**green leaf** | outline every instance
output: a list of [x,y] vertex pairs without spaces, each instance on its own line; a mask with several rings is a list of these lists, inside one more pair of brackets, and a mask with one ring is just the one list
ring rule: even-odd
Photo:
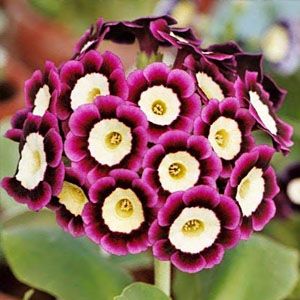
[[159,289],[153,285],[137,282],[139,283],[134,283],[125,288],[120,296],[116,296],[113,300],[169,300],[171,299]]
[[175,294],[177,300],[243,300],[280,300],[285,298],[291,293],[297,282],[298,276],[298,257],[297,252],[260,235],[255,235],[248,241],[243,242],[236,248],[228,252],[221,264],[213,269],[200,272],[200,273],[191,275],[177,272],[173,285]]
[[79,300],[96,299],[111,300],[113,297],[121,292],[123,288],[131,282],[131,278],[125,271],[110,263],[99,253],[99,248],[95,245],[89,242],[84,238],[76,239],[65,233],[59,228],[53,225],[48,225],[41,223],[41,226],[37,226],[33,221],[26,223],[7,226],[3,229],[1,242],[6,258],[16,277],[22,282],[34,288],[45,291],[59,298],[66,300]]

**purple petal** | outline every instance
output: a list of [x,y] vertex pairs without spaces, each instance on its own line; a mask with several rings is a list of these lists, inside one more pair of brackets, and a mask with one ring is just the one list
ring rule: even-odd
[[87,156],[87,147],[87,143],[86,138],[82,137],[75,136],[71,133],[69,133],[65,142],[64,146],[66,154],[71,161],[78,162],[80,161]]
[[140,109],[132,105],[120,105],[117,109],[117,117],[123,121],[131,127],[136,127],[140,126],[146,128],[148,127],[148,122],[145,115],[142,113]]
[[154,169],[154,170],[158,168],[158,166],[161,161],[161,160],[165,154],[165,151],[162,145],[158,144],[149,149],[146,153],[143,160],[143,167],[144,169],[148,167]]
[[173,69],[169,74],[167,84],[174,90],[182,97],[186,98],[191,97],[195,90],[195,83],[193,78],[186,72],[182,70],[177,69]]
[[154,85],[166,85],[168,75],[170,71],[166,64],[158,62],[148,65],[144,70],[143,73],[149,84]]
[[104,177],[106,178],[102,178],[97,181],[90,187],[89,194],[89,198],[91,202],[96,203],[97,203],[102,200],[107,196],[106,194],[110,192],[115,188],[116,182],[113,177]]
[[201,160],[206,159],[210,157],[212,153],[212,150],[210,145],[208,141],[205,137],[201,136],[190,136],[188,140],[188,147],[191,153],[196,157]]
[[171,256],[171,260],[172,264],[180,270],[184,272],[191,273],[195,273],[201,271],[205,266],[205,260],[201,255],[197,254],[191,255],[193,254],[183,253],[178,251]]
[[225,252],[223,247],[219,244],[214,244],[214,245],[204,250],[201,254],[205,260],[206,262],[205,268],[211,268],[216,265],[220,263],[222,260]]
[[188,134],[182,131],[177,130],[173,130],[168,132],[167,132],[160,137],[158,141],[158,143],[162,145],[166,151],[166,152],[170,152],[179,149],[177,148],[182,148],[186,149],[187,145],[187,141],[189,136]]
[[273,168],[271,167],[270,167],[264,172],[265,186],[264,197],[266,198],[273,199],[280,191],[276,178],[276,174]]
[[51,129],[46,135],[44,139],[44,144],[46,155],[47,163],[52,167],[56,167],[61,162],[63,149],[63,145],[61,137],[56,131],[55,129]]
[[174,248],[170,243],[168,239],[162,239],[164,240],[160,240],[154,243],[153,248],[152,246],[153,255],[160,260],[161,260],[165,261],[170,259],[170,256],[174,253],[175,249]]
[[63,162],[61,162],[56,168],[52,168],[48,167],[45,174],[45,181],[47,181],[51,187],[52,191],[52,195],[57,196],[60,192],[61,191],[64,178],[65,174],[65,168]]
[[184,202],[187,206],[193,207],[194,206],[205,207],[211,209],[215,207],[219,204],[220,200],[219,194],[218,194],[216,190],[208,186],[200,185],[202,186],[197,186],[190,189],[185,192],[184,193],[182,198]]
[[156,220],[155,220],[150,227],[148,235],[149,236],[149,240],[152,245],[157,241],[161,240],[162,239],[166,239],[168,234],[167,230],[164,228],[158,225],[158,221]]
[[102,238],[100,242],[104,250],[110,253],[117,255],[124,255],[128,254],[128,250],[126,244],[126,239],[125,241],[124,237],[117,237],[116,235],[109,233]]
[[100,53],[94,50],[91,50],[86,53],[81,60],[81,61],[84,66],[84,68],[85,74],[90,73],[98,72],[101,67],[103,63],[103,59]]
[[239,228],[233,230],[225,229],[225,228],[221,230],[221,232],[218,237],[217,242],[221,244],[225,249],[229,249],[235,247],[239,242],[241,238],[241,232]]
[[149,248],[148,236],[147,232],[143,232],[143,233],[130,239],[127,243],[127,248],[129,253],[133,254],[137,254],[147,250],[148,246]]
[[28,198],[30,199],[27,204],[30,209],[36,211],[37,211],[43,208],[50,202],[51,198],[51,188],[49,184],[45,182],[41,182],[37,187],[29,192]]
[[256,231],[261,231],[265,226],[274,216],[276,211],[276,207],[274,201],[269,199],[265,199],[265,200],[261,202],[261,203],[253,215],[252,218],[253,229]]
[[77,81],[84,73],[84,69],[82,63],[78,61],[69,61],[63,65],[60,72],[60,77],[63,83],[66,83],[69,87],[73,87]]

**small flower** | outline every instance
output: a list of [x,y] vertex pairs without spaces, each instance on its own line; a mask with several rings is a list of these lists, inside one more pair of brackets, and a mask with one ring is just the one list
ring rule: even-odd
[[289,148],[294,144],[291,139],[293,132],[293,128],[288,124],[283,121],[276,115],[274,110],[270,101],[270,95],[264,89],[262,85],[258,80],[259,73],[246,71],[244,79],[238,78],[235,83],[236,89],[236,95],[240,102],[242,106],[247,108],[256,121],[259,127],[269,135],[272,139],[276,149],[281,150],[285,154],[289,152]]
[[231,198],[221,195],[214,189],[208,186],[201,185],[192,188],[184,192],[177,192],[169,196],[166,203],[159,211],[157,220],[152,224],[149,233],[149,237],[150,241],[153,245],[153,255],[160,260],[170,260],[179,270],[191,273],[198,272],[204,268],[211,268],[215,265],[221,262],[225,250],[233,247],[240,241],[240,232],[239,228],[240,216],[239,208]]
[[237,160],[225,190],[225,195],[226,195],[234,199],[240,207],[242,215],[242,220],[241,229],[242,239],[248,239],[253,230],[258,231],[262,230],[267,223],[272,219],[275,213],[275,206],[273,199],[279,191],[276,181],[276,176],[274,170],[268,165],[274,153],[274,149],[268,146],[262,145],[255,148],[250,152],[244,154]]
[[69,122],[70,130],[67,136],[65,144],[65,151],[68,158],[73,162],[72,165],[81,172],[88,174],[88,178],[92,184],[97,179],[108,173],[113,168],[126,168],[136,170],[140,168],[142,158],[146,150],[147,142],[147,136],[146,131],[147,125],[147,121],[143,113],[136,107],[125,103],[121,98],[114,96],[102,96],[97,98],[94,103],[80,106],[72,115]]
[[263,36],[261,40],[261,48],[264,55],[265,59],[271,63],[274,69],[283,74],[290,74],[296,71],[300,64],[299,52],[300,50],[300,26],[299,22],[295,20],[282,19],[278,20],[268,27]]
[[58,132],[58,127],[57,120],[51,113],[47,112],[42,117],[34,115],[31,112],[24,123],[23,132],[20,142],[20,158],[16,173],[13,177],[5,177],[2,181],[2,186],[7,192],[11,196],[18,202],[27,204],[30,209],[35,210],[39,210],[44,207],[50,202],[52,195],[58,195],[61,188],[64,175],[64,167],[61,160],[63,147],[61,138]]
[[198,87],[198,91],[201,97],[201,101],[205,104],[211,99],[215,99],[221,101],[228,97],[234,96],[235,92],[233,82],[229,81],[222,73],[218,67],[204,56],[200,56],[197,61],[191,54],[185,58],[184,65],[194,75]]
[[99,18],[95,24],[91,25],[91,26],[81,37],[78,42],[75,46],[73,59],[79,58],[81,55],[89,51],[90,50],[96,50],[99,44],[103,40],[109,29],[105,24],[102,18]]
[[60,91],[60,82],[58,73],[56,68],[52,62],[48,61],[45,64],[45,68],[44,72],[39,70],[35,71],[30,79],[25,82],[25,90],[24,88],[26,105],[31,110],[34,115],[43,116],[47,110],[55,114],[56,108],[56,104]]
[[254,124],[254,120],[246,109],[240,107],[238,100],[234,98],[227,98],[222,101],[212,100],[202,109],[201,116],[196,119],[194,126],[194,134],[196,135],[205,136],[208,140],[214,151],[222,161],[223,167],[221,176],[226,178],[230,176],[235,161],[242,153],[247,152],[252,148],[255,142],[251,132]]
[[158,137],[168,129],[179,129],[187,132],[191,132],[193,125],[193,119],[199,114],[200,108],[200,103],[199,98],[195,93],[195,86],[193,78],[189,74],[182,70],[170,70],[164,63],[154,63],[141,70],[137,70],[131,73],[128,78],[129,92],[129,100],[137,104],[145,114],[149,122],[149,130],[148,128],[149,139],[153,142],[157,141]]
[[95,50],[91,50],[82,57],[79,61],[75,60],[69,61],[62,66],[60,74],[60,78],[62,82],[62,91],[58,102],[57,109],[58,117],[62,120],[68,119],[72,112],[78,108],[81,105],[93,102],[97,96],[114,95],[126,99],[128,95],[128,89],[122,64],[119,58],[112,53],[107,51],[102,55]]
[[159,194],[159,204],[163,204],[170,193],[180,191],[184,191],[194,186],[201,184],[207,184],[215,187],[215,182],[219,175],[222,169],[221,161],[212,150],[207,139],[202,136],[193,136],[181,131],[175,130],[166,133],[161,136],[155,146],[151,148],[147,152],[144,159],[143,164],[144,169],[142,178]]
[[115,169],[109,173],[107,177],[102,178],[95,182],[90,188],[89,195],[91,202],[86,204],[82,215],[87,236],[93,241],[98,244],[105,250],[110,253],[118,255],[125,255],[129,253],[135,254],[146,250],[150,245],[148,239],[148,230],[155,217],[155,208],[157,197],[150,187],[140,179],[136,173],[132,171],[121,169]]
[[85,182],[85,175],[71,168],[65,168],[65,177],[63,183],[62,188],[59,194],[52,197],[51,201],[47,207],[55,211],[57,223],[66,231],[75,237],[78,237],[84,235],[84,230],[82,216],[82,212],[85,204],[89,202],[88,197],[88,190],[89,186]]

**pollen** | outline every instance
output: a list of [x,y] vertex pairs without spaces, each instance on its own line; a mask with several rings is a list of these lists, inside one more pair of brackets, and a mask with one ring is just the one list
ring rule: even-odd
[[112,149],[117,147],[122,141],[122,135],[119,133],[114,131],[107,134],[106,139],[106,144],[109,148],[113,148]]
[[163,115],[165,114],[167,109],[165,103],[161,100],[157,99],[159,100],[154,101],[152,105],[152,110],[154,114],[159,115]]
[[201,220],[195,219],[193,219],[188,221],[183,225],[182,230],[182,232],[187,235],[196,235],[200,234],[204,231],[205,227],[203,222]]
[[101,95],[101,91],[100,88],[94,88],[90,91],[89,92],[87,98],[87,102],[90,103],[92,103],[96,97]]
[[215,139],[217,144],[221,147],[226,147],[227,143],[228,145],[229,136],[227,131],[223,129],[219,130],[218,130],[215,135]]
[[125,198],[123,198],[118,201],[116,205],[116,212],[118,216],[122,218],[126,218],[130,217],[133,213],[133,207],[132,203],[129,199]]
[[177,163],[173,163],[170,165],[168,170],[171,177],[175,179],[180,179],[185,176],[186,172],[186,169],[184,165],[180,163],[176,162]]

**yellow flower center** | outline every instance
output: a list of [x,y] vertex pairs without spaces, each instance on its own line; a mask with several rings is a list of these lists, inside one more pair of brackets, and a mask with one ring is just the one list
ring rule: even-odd
[[133,207],[132,203],[129,199],[125,198],[123,198],[118,201],[115,208],[117,215],[122,218],[126,218],[130,217],[133,213]]
[[33,168],[34,172],[38,171],[40,169],[42,162],[41,156],[39,151],[34,151],[33,154]]
[[106,144],[109,148],[113,148],[112,149],[117,147],[122,141],[122,135],[119,133],[114,131],[107,134],[106,139]]
[[186,169],[184,165],[180,163],[176,162],[177,163],[173,163],[170,165],[168,170],[171,177],[175,179],[180,179],[185,176],[186,172]]
[[249,191],[250,185],[251,183],[249,179],[248,178],[244,180],[243,181],[240,186],[239,189],[239,195],[243,200],[246,197]]
[[159,115],[164,115],[166,112],[167,108],[165,104],[162,100],[158,99],[159,100],[154,101],[152,105],[152,110],[154,114]]
[[101,91],[100,88],[94,88],[90,91],[89,92],[87,98],[87,102],[90,103],[92,103],[96,97],[101,95]]
[[222,129],[220,130],[218,130],[215,135],[215,139],[217,144],[221,147],[226,147],[227,143],[228,145],[229,136],[228,132],[226,130]]
[[204,231],[205,227],[204,223],[201,220],[197,219],[193,219],[188,221],[183,225],[182,230],[182,232],[186,235],[198,235],[202,233]]

